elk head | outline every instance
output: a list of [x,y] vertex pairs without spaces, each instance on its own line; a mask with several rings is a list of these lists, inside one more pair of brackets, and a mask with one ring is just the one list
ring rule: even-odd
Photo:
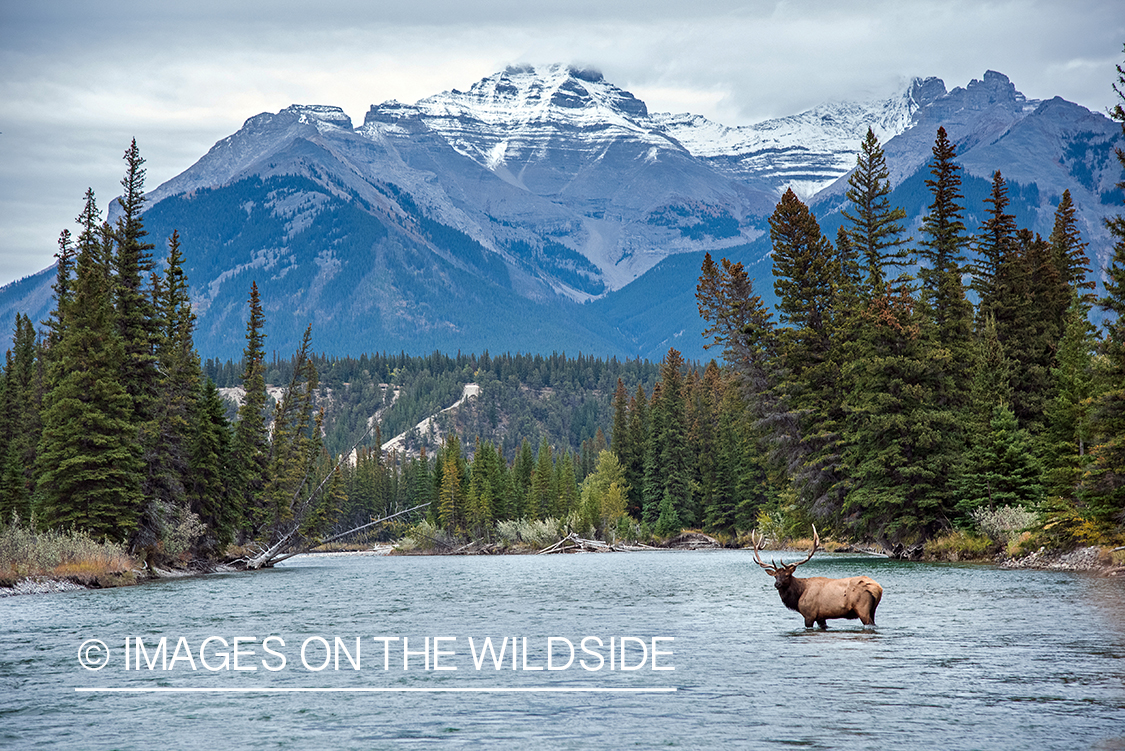
[[813,529],[814,537],[812,550],[804,560],[786,565],[779,565],[771,559],[771,565],[766,564],[760,559],[759,551],[764,537],[751,538],[755,560],[767,573],[775,578],[775,586],[781,594],[784,601],[787,592],[791,587],[794,573],[797,567],[811,560],[819,545],[819,537],[814,524]]

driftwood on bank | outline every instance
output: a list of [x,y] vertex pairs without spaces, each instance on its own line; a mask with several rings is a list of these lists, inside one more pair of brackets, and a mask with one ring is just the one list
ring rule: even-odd
[[[252,558],[243,559],[246,569],[256,569],[271,566],[294,556],[308,552],[312,549],[338,540],[368,528],[385,522],[397,517],[430,506],[430,501],[367,523],[328,538],[311,542],[306,541],[302,544],[303,537],[298,537],[299,527],[295,527],[276,543]],[[290,548],[300,545],[299,549],[293,550]]]
[[560,553],[589,552],[623,552],[629,549],[625,546],[619,546],[596,540],[581,539],[576,533],[571,533],[559,541],[537,552],[537,555]]

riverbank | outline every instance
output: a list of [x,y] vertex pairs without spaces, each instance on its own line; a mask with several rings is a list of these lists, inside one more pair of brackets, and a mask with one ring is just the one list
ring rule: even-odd
[[999,566],[1004,569],[1030,569],[1090,572],[1109,577],[1125,577],[1125,550],[1117,550],[1095,546],[1091,546],[1065,552],[1049,550],[1042,548],[1028,555],[1017,558],[1006,559],[999,562]]
[[[65,576],[61,577],[35,575],[18,578],[13,583],[0,585],[0,598],[22,595],[33,595],[127,586],[158,580],[237,571],[235,567],[220,562],[195,562],[182,569],[134,570],[96,577]],[[1002,569],[1028,569],[1083,572],[1106,577],[1125,577],[1125,552],[1097,546],[1092,546],[1070,551],[1053,551],[1041,549],[1026,556],[991,561],[983,560],[974,562],[988,565],[995,565]],[[300,555],[312,557],[368,557],[393,555],[398,552],[392,544],[380,544],[368,549],[340,551],[311,551]],[[718,548],[718,545],[700,545],[660,548],[645,547],[646,550],[662,550]],[[510,551],[516,554],[535,554],[529,551]],[[801,553],[796,546],[784,548]]]

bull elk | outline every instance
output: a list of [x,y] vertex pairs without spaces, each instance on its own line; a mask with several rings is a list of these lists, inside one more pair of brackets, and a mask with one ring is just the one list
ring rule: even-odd
[[819,537],[813,526],[814,538],[813,547],[806,559],[787,565],[779,565],[771,560],[771,565],[764,564],[759,555],[762,538],[752,539],[755,560],[767,573],[775,578],[775,586],[785,606],[800,613],[804,618],[806,628],[811,628],[815,622],[823,629],[827,629],[827,619],[843,618],[848,619],[859,619],[866,626],[874,626],[876,609],[882,597],[882,587],[868,576],[861,576],[839,579],[820,577],[799,578],[793,575],[797,567],[811,560],[819,545]]

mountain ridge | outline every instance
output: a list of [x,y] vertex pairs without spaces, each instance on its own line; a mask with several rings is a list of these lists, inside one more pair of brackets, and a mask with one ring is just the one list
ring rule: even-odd
[[[781,191],[794,186],[827,222],[842,205],[848,171],[868,126],[881,137],[896,190],[925,167],[938,124],[949,130],[966,173],[984,177],[997,167],[1014,182],[1037,186],[1026,198],[1036,231],[1043,231],[1062,188],[1071,188],[1095,257],[1109,246],[1100,222],[1116,196],[1112,147],[1119,135],[1109,119],[1064,100],[1028,101],[1005,75],[993,71],[949,92],[939,78],[914,78],[889,98],[824,104],[803,113],[734,129],[691,114],[650,113],[645,103],[591,69],[560,65],[514,66],[475,82],[466,92],[453,89],[407,104],[393,101],[371,106],[358,126],[336,105],[297,105],[251,117],[185,171],[151,191],[145,225],[155,238],[180,230],[199,321],[198,346],[208,355],[238,356],[247,289],[254,279],[274,308],[275,345],[285,349],[310,320],[327,350],[349,346],[372,350],[580,349],[591,354],[657,357],[672,343],[690,356],[704,356],[702,341],[688,342],[703,329],[690,298],[696,280],[688,268],[707,252],[735,257],[756,270],[758,292],[770,297],[767,220]],[[41,308],[49,274],[0,290],[0,315],[20,304]]]

